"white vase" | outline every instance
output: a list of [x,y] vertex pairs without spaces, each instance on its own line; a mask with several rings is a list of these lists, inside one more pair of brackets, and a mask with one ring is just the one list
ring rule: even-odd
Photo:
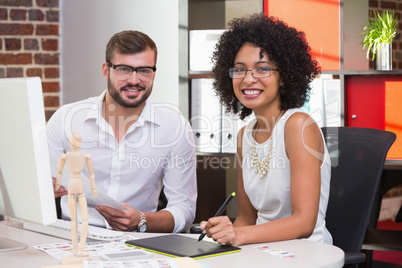
[[375,69],[378,70],[392,70],[392,44],[389,44],[381,43],[376,53],[375,60]]

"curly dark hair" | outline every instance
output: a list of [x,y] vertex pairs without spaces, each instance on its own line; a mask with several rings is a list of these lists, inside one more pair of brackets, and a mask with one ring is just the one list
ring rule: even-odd
[[312,51],[306,40],[304,32],[298,31],[294,28],[290,27],[284,22],[274,17],[269,17],[263,14],[255,14],[245,18],[237,18],[229,22],[230,29],[223,33],[216,45],[212,58],[213,66],[212,71],[212,75],[214,79],[213,86],[220,99],[221,104],[225,106],[227,112],[239,113],[240,118],[243,119],[252,113],[252,110],[244,106],[239,102],[234,93],[232,84],[232,80],[229,76],[228,70],[233,67],[235,57],[240,48],[247,42],[251,43],[260,48],[268,54],[270,60],[274,62],[279,70],[284,85],[279,88],[281,104],[279,108],[283,111],[292,108],[298,108],[304,105],[305,101],[309,99],[310,83],[320,72],[317,61],[312,59],[310,52]]

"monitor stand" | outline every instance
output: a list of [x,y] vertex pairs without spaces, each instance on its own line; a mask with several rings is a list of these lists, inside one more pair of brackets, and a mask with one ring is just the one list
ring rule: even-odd
[[8,251],[13,251],[22,250],[27,248],[27,245],[23,243],[13,240],[4,237],[0,237],[0,253]]

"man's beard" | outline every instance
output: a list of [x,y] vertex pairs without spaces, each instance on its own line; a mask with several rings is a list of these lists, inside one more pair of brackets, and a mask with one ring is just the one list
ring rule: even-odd
[[146,89],[144,87],[138,84],[133,85],[129,83],[122,87],[118,90],[113,86],[109,77],[108,82],[108,89],[109,93],[115,102],[119,104],[121,106],[127,108],[136,108],[140,106],[147,100],[150,95],[152,91],[152,84],[150,89],[146,91],[144,95],[139,99],[135,101],[127,101],[122,98],[120,94],[120,90],[123,90],[130,87],[133,88],[137,88],[142,90]]

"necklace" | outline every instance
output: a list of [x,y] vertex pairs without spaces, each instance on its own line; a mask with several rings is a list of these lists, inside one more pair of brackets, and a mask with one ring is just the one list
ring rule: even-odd
[[[269,139],[270,143],[269,145],[269,149],[267,157],[264,159],[259,159],[256,150],[256,141],[255,136],[254,134],[254,139],[250,149],[250,157],[251,165],[256,173],[259,174],[260,178],[263,178],[270,170],[270,166],[272,155],[273,144],[272,133]],[[279,121],[279,120],[282,116],[284,112],[285,111],[281,111],[279,115],[277,120]],[[255,131],[256,133],[259,127],[258,123],[257,121]]]
[[265,177],[263,176],[268,173],[270,169],[270,165],[272,154],[273,145],[272,137],[269,138],[270,141],[269,150],[267,157],[264,159],[259,160],[256,150],[256,144],[255,137],[250,150],[250,157],[251,165],[256,173],[259,174],[260,178],[261,178]]

